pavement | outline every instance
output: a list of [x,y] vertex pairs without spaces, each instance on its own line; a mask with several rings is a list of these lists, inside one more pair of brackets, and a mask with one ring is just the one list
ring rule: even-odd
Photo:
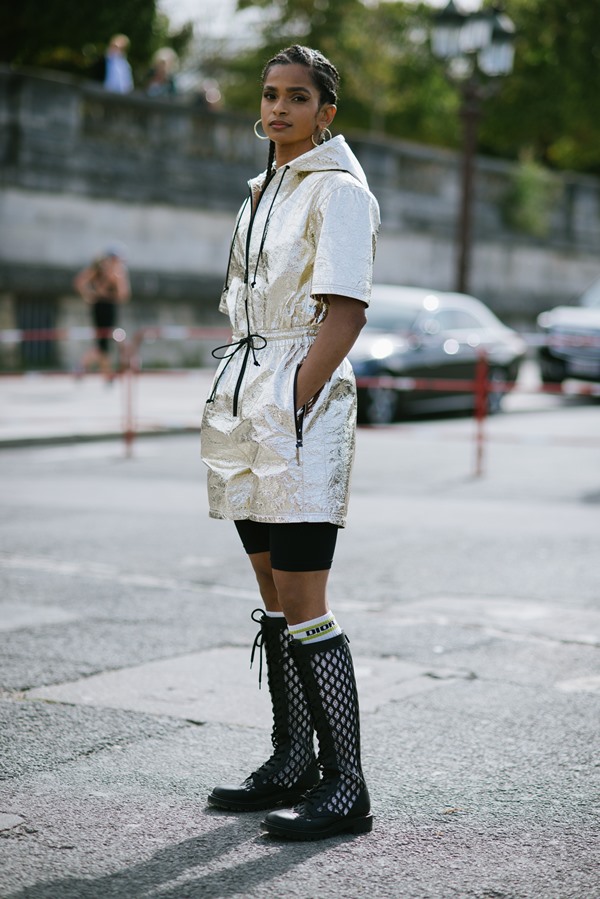
[[0,377],[0,446],[20,446],[35,443],[72,442],[119,437],[126,430],[129,412],[139,434],[171,433],[199,429],[202,411],[212,378],[211,370],[144,373],[138,377],[118,376],[109,384],[97,373],[80,377],[65,373],[50,374],[34,373]]
[[121,382],[108,387],[96,377],[36,376],[0,380],[0,740],[0,899],[121,899],[221,897],[247,899],[599,899],[600,576],[597,563],[600,426],[597,403],[590,400],[515,395],[505,413],[487,422],[483,475],[474,477],[474,423],[467,417],[359,430],[349,526],[340,536],[330,587],[330,605],[350,637],[361,701],[363,758],[376,818],[373,834],[309,844],[284,844],[259,835],[261,813],[229,814],[206,807],[206,796],[213,784],[243,777],[266,757],[269,747],[269,700],[248,660],[256,629],[248,616],[260,601],[232,527],[208,519],[196,431],[210,379],[208,372],[143,376],[135,392],[136,431],[149,435],[126,448],[119,437],[127,395]]
[[[109,384],[98,374],[89,374],[82,377],[67,373],[48,374],[41,372],[0,376],[0,447],[90,441],[123,437],[124,432],[131,429],[139,436],[180,433],[199,430],[204,403],[212,383],[213,369],[143,371],[137,376],[119,375]],[[540,384],[539,372],[533,362],[526,362],[521,368],[518,389],[504,399],[504,408],[509,412],[550,411],[568,403],[578,405],[579,399],[575,394],[565,397],[534,394]],[[578,386],[586,386],[583,382],[569,381],[565,384],[575,392]],[[496,424],[490,419],[492,430]]]

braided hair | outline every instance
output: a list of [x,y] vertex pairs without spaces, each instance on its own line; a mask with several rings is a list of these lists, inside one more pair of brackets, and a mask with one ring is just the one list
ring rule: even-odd
[[339,73],[333,65],[320,51],[299,45],[294,45],[281,51],[266,63],[262,73],[263,84],[271,67],[278,65],[300,64],[309,69],[315,87],[319,90],[321,105],[326,103],[337,104],[337,95],[339,84]]
[[[267,62],[263,69],[261,77],[263,84],[272,66],[283,65],[300,64],[309,69],[312,80],[319,93],[321,105],[328,104],[337,104],[339,83],[340,77],[336,68],[321,52],[302,45],[293,45],[280,51]],[[270,140],[266,179],[262,189],[263,193],[274,174],[273,166],[275,158],[275,143]]]

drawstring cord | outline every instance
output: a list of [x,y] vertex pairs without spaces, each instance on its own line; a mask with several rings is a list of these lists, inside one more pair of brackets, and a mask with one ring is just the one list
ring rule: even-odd
[[235,342],[219,346],[210,352],[214,359],[227,359],[226,363],[216,380],[207,402],[210,403],[214,401],[219,383],[227,368],[237,353],[245,347],[244,356],[234,391],[233,404],[233,416],[237,415],[239,395],[250,353],[252,353],[254,365],[260,366],[255,354],[267,346],[267,339],[258,333],[251,333],[247,296],[245,296],[246,336]]
[[276,189],[268,211],[264,226],[259,250],[256,261],[251,288],[255,287],[258,268],[264,247],[273,208],[289,166],[286,166],[284,169]]
[[241,386],[250,354],[251,352],[254,365],[260,366],[255,354],[267,346],[267,339],[258,333],[248,333],[246,336],[235,342],[217,347],[210,354],[216,359],[227,359],[226,363],[215,382],[207,403],[214,402],[218,386],[227,368],[237,353],[245,347],[245,351],[240,371],[235,387],[233,403],[233,415],[236,417]]
[[[260,334],[251,332],[248,303],[248,297],[246,292],[245,300],[246,336],[235,342],[220,346],[211,351],[212,357],[219,360],[228,359],[214,383],[213,388],[207,402],[212,403],[215,399],[219,383],[229,365],[237,353],[243,349],[244,353],[240,370],[235,386],[233,400],[233,417],[238,415],[239,396],[249,358],[251,353],[254,366],[261,366],[255,354],[267,346],[267,339]],[[289,167],[286,166],[279,181],[267,213],[253,275],[251,288],[256,287],[256,279],[261,257],[263,252],[271,216],[279,191]],[[238,217],[231,245],[225,285],[225,289],[227,288],[234,243],[244,211],[249,201],[248,197]],[[251,220],[247,238],[245,283],[248,284],[249,243],[254,213]]]
[[[261,627],[254,640],[251,653],[250,666],[252,670],[255,655],[257,648],[259,651],[259,690],[261,689],[262,681],[263,659],[264,633],[262,624],[266,617],[267,617],[262,609],[259,608],[254,610],[251,615],[252,620],[261,625]],[[254,618],[257,613],[262,617],[259,618]]]

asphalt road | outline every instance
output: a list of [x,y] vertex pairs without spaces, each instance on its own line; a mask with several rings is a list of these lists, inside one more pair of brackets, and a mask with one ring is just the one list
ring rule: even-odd
[[598,544],[600,489],[600,424],[597,403],[543,398],[543,402],[522,401],[488,423],[483,477],[473,478],[473,423],[461,418],[360,430],[349,526],[340,536],[331,583],[330,604],[352,640],[363,710],[364,763],[376,814],[374,834],[303,845],[274,842],[257,834],[261,814],[229,814],[207,809],[204,797],[214,783],[244,776],[266,756],[269,742],[268,696],[247,666],[255,628],[248,615],[259,604],[247,563],[230,524],[208,520],[197,435],[139,439],[128,461],[117,441],[2,450],[1,455],[0,735],[4,781],[0,790],[0,891],[1,899],[194,899],[200,897],[323,899],[594,899],[600,897],[598,828],[600,648]]

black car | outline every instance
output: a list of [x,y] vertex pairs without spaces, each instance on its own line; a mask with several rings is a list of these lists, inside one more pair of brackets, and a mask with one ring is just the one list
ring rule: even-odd
[[542,382],[549,384],[558,384],[567,378],[575,378],[590,381],[600,381],[600,279],[591,285],[580,298],[577,306],[560,306],[540,314],[538,318],[538,324],[541,331],[547,339],[547,344],[540,347],[538,353]]
[[[526,351],[526,345],[516,332],[505,326],[482,302],[468,295],[404,286],[374,285],[367,323],[349,356],[358,384],[358,419],[360,423],[380,424],[390,422],[408,414],[472,409],[474,405],[473,391],[465,388],[464,380],[473,381],[479,354],[484,350],[488,356],[490,380],[514,382]],[[441,385],[432,385],[425,389],[400,389],[384,385],[361,385],[360,378],[383,377],[457,379],[464,381],[456,389],[441,389]],[[489,411],[494,412],[500,408],[502,391],[490,391],[488,399]]]

